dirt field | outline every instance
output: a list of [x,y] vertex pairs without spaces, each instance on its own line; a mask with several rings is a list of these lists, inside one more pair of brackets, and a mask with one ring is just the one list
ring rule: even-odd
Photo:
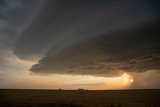
[[160,90],[115,90],[101,91],[97,91],[77,90],[28,90],[8,89],[1,89],[0,92],[0,107],[49,107],[160,107]]

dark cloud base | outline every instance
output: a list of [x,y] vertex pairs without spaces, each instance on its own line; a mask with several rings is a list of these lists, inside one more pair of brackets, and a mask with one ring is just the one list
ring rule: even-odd
[[121,70],[125,70],[127,72],[143,72],[149,70],[159,70],[160,68],[160,39],[159,35],[160,35],[159,27],[160,23],[156,22],[157,23],[152,23],[144,24],[141,26],[136,26],[131,28],[121,29],[97,36],[84,41],[78,42],[61,51],[55,55],[47,56],[40,60],[38,64],[33,65],[30,70],[35,73],[47,73],[64,74],[68,74],[72,75],[76,74],[85,75],[95,75],[110,76],[114,76],[119,75]]

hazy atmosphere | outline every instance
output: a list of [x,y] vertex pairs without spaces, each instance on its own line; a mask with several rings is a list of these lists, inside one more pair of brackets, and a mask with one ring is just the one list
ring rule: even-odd
[[95,90],[116,89],[160,89],[160,2],[157,0],[0,0],[0,88],[23,89],[60,89],[58,88],[67,89],[77,89],[79,88]]

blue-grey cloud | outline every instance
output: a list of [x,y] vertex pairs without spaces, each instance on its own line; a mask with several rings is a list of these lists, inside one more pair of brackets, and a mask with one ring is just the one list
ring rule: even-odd
[[97,35],[103,34],[115,29],[124,28],[132,26],[141,24],[146,22],[155,20],[159,14],[157,6],[153,5],[148,1],[131,1],[129,2],[125,0],[120,1],[114,0],[115,1],[110,0],[106,1],[102,0],[99,1],[95,0],[83,0],[77,1],[71,0],[67,1],[63,0],[60,1],[56,0],[52,1],[48,0],[43,4],[45,4],[37,16],[35,17],[33,22],[27,27],[21,35],[16,44],[14,51],[15,54],[22,59],[30,59],[36,56],[40,56],[40,58],[46,54],[51,55],[56,53],[62,50],[66,47],[80,40],[93,37]]
[[[12,52],[14,48],[15,41],[19,38],[19,36],[21,33],[32,19],[34,15],[40,6],[41,4],[42,6],[42,1],[40,0],[13,0],[1,0],[0,3],[0,70],[3,70],[8,69],[9,64],[4,61],[6,56],[7,52],[10,51]],[[7,57],[9,57],[8,55]]]
[[39,63],[33,66],[32,65],[31,71],[35,72],[36,73],[50,73],[71,74],[94,75],[110,76],[112,75],[121,74],[120,70],[124,70],[127,72],[142,72],[150,70],[159,70],[160,68],[160,42],[159,44],[160,39],[159,34],[160,34],[159,29],[159,22],[154,23],[156,24],[146,24],[140,27],[138,27],[130,29],[126,29],[115,31],[106,34],[95,36],[97,37],[87,39],[80,42],[78,42],[71,46],[56,54],[57,55],[48,56],[44,57]]
[[[159,29],[158,31],[159,22],[160,10],[158,1],[144,0],[139,1],[139,0],[130,1],[126,0],[82,0],[78,1],[72,0],[56,0],[52,1],[50,0],[46,0],[44,4],[36,15],[32,19],[32,21],[21,34],[17,40],[14,49],[14,54],[20,58],[24,60],[31,60],[37,57],[41,59],[39,63],[31,67],[31,71],[38,73],[80,74],[100,75],[109,74],[115,73],[110,71],[117,71],[123,69],[130,71],[144,71],[150,69],[159,69],[159,60],[156,64],[153,60],[159,58],[159,42],[158,44],[159,39],[157,35],[159,35]],[[150,62],[154,62],[153,66]]]

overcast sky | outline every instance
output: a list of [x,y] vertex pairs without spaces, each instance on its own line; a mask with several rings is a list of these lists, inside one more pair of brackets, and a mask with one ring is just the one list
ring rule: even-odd
[[[0,88],[59,88],[61,87],[66,89],[75,88],[101,89],[124,88],[160,88],[160,29],[160,2],[157,0],[134,0],[130,1],[126,0],[26,0],[1,0],[0,3]],[[146,83],[146,79],[151,81]],[[117,85],[120,81],[121,86]],[[32,84],[28,84],[32,81]]]

